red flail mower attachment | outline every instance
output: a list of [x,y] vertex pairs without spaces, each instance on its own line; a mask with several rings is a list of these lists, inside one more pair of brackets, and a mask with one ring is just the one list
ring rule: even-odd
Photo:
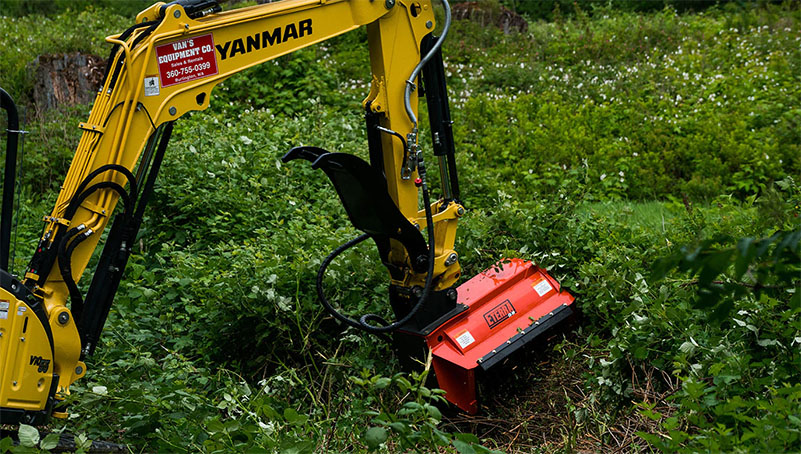
[[464,411],[474,415],[478,410],[475,376],[477,368],[487,370],[524,345],[571,315],[574,297],[568,293],[561,291],[560,284],[545,271],[529,261],[511,259],[482,272],[458,287],[458,302],[469,308],[443,324],[426,336],[426,341],[433,354],[433,366],[439,387],[446,391],[445,398]]

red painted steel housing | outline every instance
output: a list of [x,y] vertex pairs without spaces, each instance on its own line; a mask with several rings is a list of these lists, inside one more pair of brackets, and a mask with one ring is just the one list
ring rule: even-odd
[[426,336],[426,341],[433,352],[433,365],[439,387],[446,391],[446,399],[468,413],[475,414],[478,410],[475,376],[477,368],[487,369],[503,359],[523,345],[570,315],[574,297],[561,289],[560,284],[543,269],[530,262],[519,259],[511,259],[482,272],[458,287],[458,303],[468,306],[468,310],[459,314]]

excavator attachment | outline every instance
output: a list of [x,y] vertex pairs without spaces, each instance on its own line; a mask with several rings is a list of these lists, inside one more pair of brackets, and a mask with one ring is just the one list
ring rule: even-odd
[[561,290],[560,284],[543,269],[530,262],[519,259],[510,259],[482,272],[457,288],[457,303],[468,308],[445,322],[424,338],[433,355],[432,363],[439,387],[446,391],[445,399],[472,415],[478,411],[478,402],[476,392],[476,373],[478,369],[487,370],[497,364],[524,345],[542,334],[572,314],[573,295]]
[[[323,262],[318,273],[317,288],[321,303],[338,321],[373,334],[393,332],[394,346],[402,363],[414,368],[414,360],[430,352],[438,387],[446,391],[445,399],[468,413],[476,413],[479,409],[476,388],[476,374],[499,363],[521,347],[571,315],[574,298],[561,290],[560,284],[543,269],[530,262],[519,259],[505,260],[456,287],[460,271],[459,258],[454,249],[456,222],[466,211],[461,202],[456,166],[454,142],[441,51],[436,44],[442,41],[430,34],[421,41],[422,77],[417,78],[417,68],[404,87],[409,87],[416,78],[421,82],[420,94],[426,98],[433,152],[437,160],[442,197],[432,205],[429,200],[423,156],[417,147],[417,120],[410,114],[414,127],[411,133],[394,131],[380,99],[370,98],[364,102],[370,163],[350,154],[331,152],[312,146],[295,147],[282,158],[284,162],[306,160],[316,169],[323,170],[332,183],[352,224],[364,234],[335,249]],[[325,297],[322,283],[326,267],[340,253],[369,237],[375,242],[382,262],[390,273],[389,302],[396,319],[391,323],[374,314],[353,318],[338,311]],[[423,211],[418,210],[418,191],[404,193],[412,184],[418,188],[423,200]],[[407,113],[413,110],[407,103]]]
[[[402,358],[417,356],[422,339],[433,354],[433,365],[439,388],[446,390],[445,399],[470,414],[477,413],[476,371],[488,369],[572,314],[573,296],[561,290],[560,284],[543,269],[528,261],[510,258],[482,272],[457,288],[434,293],[417,314],[399,329],[396,346]],[[322,169],[331,180],[354,226],[367,233],[374,239],[384,263],[388,264],[389,238],[400,241],[412,257],[424,257],[425,243],[421,235],[398,211],[384,188],[383,177],[366,162],[355,156],[343,153],[331,153],[319,148],[304,146],[292,148],[283,158],[284,162],[302,158],[312,163],[313,168]],[[390,286],[390,300],[399,319],[409,313],[410,303],[402,303],[399,287]]]

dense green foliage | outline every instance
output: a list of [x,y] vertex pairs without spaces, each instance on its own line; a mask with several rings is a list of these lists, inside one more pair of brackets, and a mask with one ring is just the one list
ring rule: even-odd
[[[540,0],[536,1],[516,0],[501,0],[501,4],[508,8],[533,20],[558,20],[564,17],[569,17],[603,10],[611,4],[618,10],[632,12],[654,12],[669,8],[674,9],[680,12],[702,11],[710,7],[727,3],[733,1],[739,7],[755,7],[769,1],[733,0],[696,0],[692,1],[670,0],[616,0],[612,2],[608,0]],[[481,3],[493,4],[493,2],[485,0],[477,0]],[[773,0],[774,3],[781,3],[781,0]]]
[[140,11],[154,3],[148,0],[0,0],[0,13],[6,16],[17,17],[31,15],[50,15],[63,14],[67,16],[73,13],[77,13],[99,9],[113,10],[118,16],[127,17],[135,16]]
[[[596,6],[591,16],[577,9],[574,18],[532,24],[527,35],[511,35],[457,21],[445,47],[464,203],[470,211],[461,222],[457,245],[466,277],[509,255],[528,257],[549,269],[575,296],[584,315],[578,332],[551,352],[557,362],[579,362],[586,399],[566,407],[563,427],[529,427],[508,440],[463,433],[437,408],[441,393],[426,387],[424,367],[403,375],[388,345],[338,325],[317,304],[313,283],[320,261],[330,249],[356,235],[324,176],[299,163],[280,164],[279,157],[292,146],[304,144],[366,156],[366,140],[357,106],[370,81],[364,33],[358,32],[252,70],[217,89],[210,109],[179,121],[138,246],[121,287],[98,354],[89,360],[89,374],[73,387],[72,417],[61,426],[92,439],[119,440],[138,450],[232,452],[250,450],[293,452],[370,450],[483,452],[486,448],[535,452],[604,451],[615,442],[608,428],[630,417],[650,425],[638,435],[642,448],[670,452],[798,451],[801,408],[799,274],[801,139],[801,12],[788,6],[742,10],[733,5],[699,14],[678,14],[670,9],[643,15]],[[77,138],[63,124],[80,122],[86,113],[65,112],[31,126],[23,185],[19,248],[33,249],[40,215],[48,209]],[[328,290],[348,312],[386,311],[385,274],[369,245],[338,258],[331,268]],[[87,28],[40,28],[32,17],[0,21],[0,28],[62,34],[66,51],[88,36],[110,34],[126,21],[105,9],[85,13]],[[48,34],[0,61],[0,80],[22,81],[18,63],[47,47]],[[505,373],[522,385],[536,365],[520,364]],[[486,414],[525,421],[513,408],[487,406]],[[650,394],[642,395],[638,383],[649,377]]]

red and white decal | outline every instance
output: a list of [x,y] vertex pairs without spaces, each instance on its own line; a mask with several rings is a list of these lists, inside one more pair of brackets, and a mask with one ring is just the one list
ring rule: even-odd
[[548,281],[547,279],[542,279],[537,283],[533,285],[534,289],[540,297],[542,297],[553,289],[552,285]]
[[475,342],[475,338],[472,335],[468,330],[463,330],[455,339],[462,349],[463,349]]
[[166,87],[218,74],[216,55],[212,33],[158,46],[156,52],[159,69],[161,86]]

